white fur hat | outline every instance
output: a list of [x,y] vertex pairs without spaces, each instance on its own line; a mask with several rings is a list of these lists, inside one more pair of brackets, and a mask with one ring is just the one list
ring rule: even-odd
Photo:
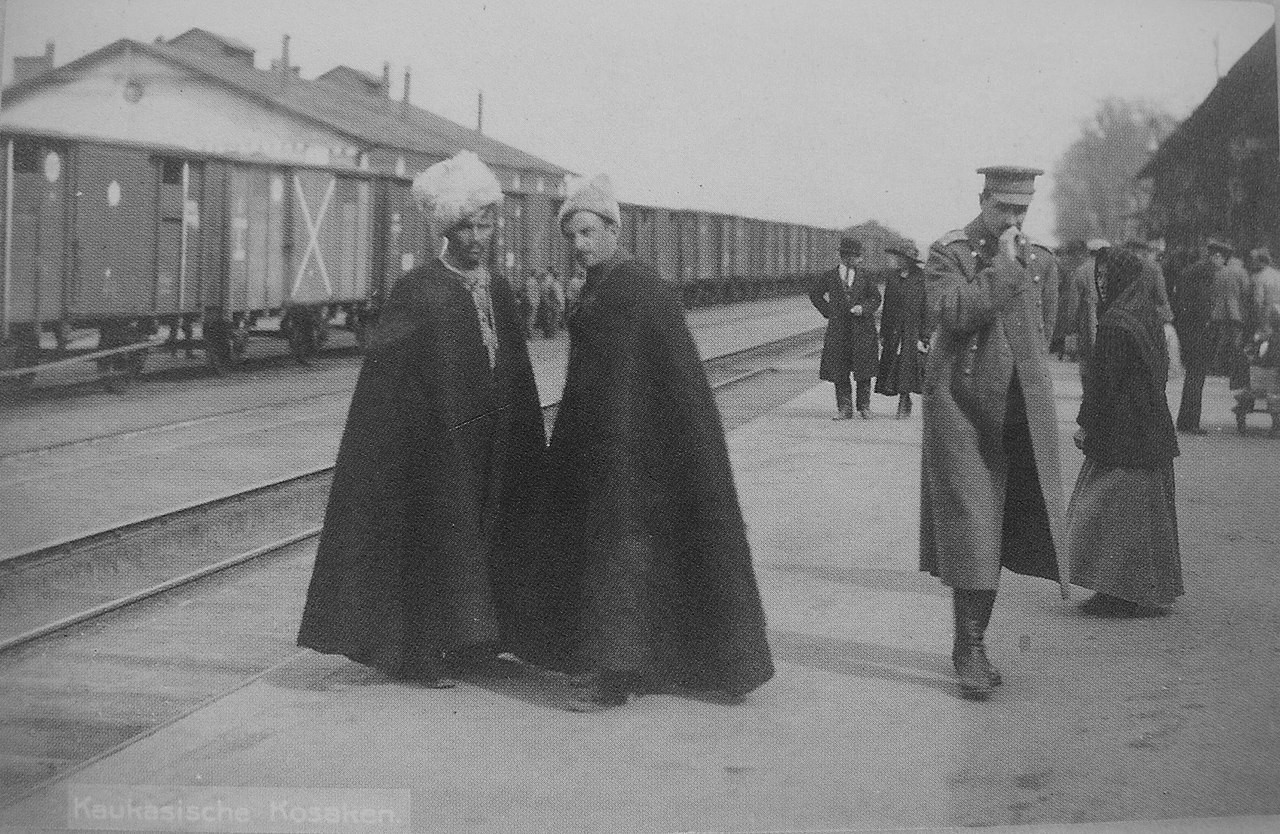
[[570,183],[565,201],[558,212],[557,221],[560,226],[577,211],[590,211],[612,222],[616,225],[621,225],[620,211],[611,181],[606,174],[601,173],[589,178],[582,178]]
[[441,231],[448,230],[468,216],[486,207],[499,204],[503,201],[503,193],[499,182],[490,169],[472,151],[464,150],[453,157],[435,164],[422,171],[413,181],[412,192],[415,198],[425,210],[430,212]]

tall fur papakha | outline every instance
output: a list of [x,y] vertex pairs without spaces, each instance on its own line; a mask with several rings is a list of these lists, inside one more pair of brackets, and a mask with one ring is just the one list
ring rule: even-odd
[[504,196],[501,186],[493,173],[473,152],[463,150],[453,157],[431,166],[414,178],[411,191],[419,206],[429,212],[439,231],[443,233],[468,216],[487,207],[502,204]]

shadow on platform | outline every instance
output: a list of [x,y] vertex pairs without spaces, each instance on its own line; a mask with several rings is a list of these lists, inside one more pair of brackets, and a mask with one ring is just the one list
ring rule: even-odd
[[770,631],[770,640],[775,660],[807,667],[830,673],[867,680],[880,680],[933,690],[957,700],[963,700],[952,676],[949,658],[939,653],[845,640],[824,636],[784,631]]
[[792,562],[763,565],[769,569],[784,573],[803,575],[823,581],[857,586],[865,589],[950,598],[947,589],[938,582],[936,578],[920,572],[895,569],[853,567],[846,565],[806,564]]

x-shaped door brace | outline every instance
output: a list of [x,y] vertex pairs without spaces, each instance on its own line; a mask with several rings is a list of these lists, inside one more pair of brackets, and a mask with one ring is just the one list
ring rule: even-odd
[[316,218],[312,219],[308,203],[299,176],[295,174],[293,178],[297,199],[309,236],[309,242],[297,270],[290,295],[296,296],[301,286],[304,274],[313,253],[328,297],[333,295],[333,289],[323,257],[319,240],[319,231],[335,190],[336,178],[330,177],[327,188],[322,200]]

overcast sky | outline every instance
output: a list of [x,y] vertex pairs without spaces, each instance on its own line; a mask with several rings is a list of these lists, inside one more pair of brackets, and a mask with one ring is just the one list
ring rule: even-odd
[[[3,71],[11,75],[13,55],[39,54],[52,38],[59,65],[122,37],[150,40],[201,26],[256,47],[261,68],[280,52],[281,34],[291,35],[291,59],[309,79],[341,63],[380,73],[384,60],[392,64],[393,95],[399,96],[404,67],[412,67],[412,102],[474,128],[477,91],[484,90],[484,132],[578,172],[609,171],[625,200],[835,226],[876,218],[925,244],[976,215],[977,167],[998,162],[1052,168],[1102,97],[1145,98],[1184,118],[1275,19],[1271,4],[1228,0],[709,0],[578,0],[365,0],[6,0]],[[1054,238],[1049,178],[1027,220],[1030,234]]]

